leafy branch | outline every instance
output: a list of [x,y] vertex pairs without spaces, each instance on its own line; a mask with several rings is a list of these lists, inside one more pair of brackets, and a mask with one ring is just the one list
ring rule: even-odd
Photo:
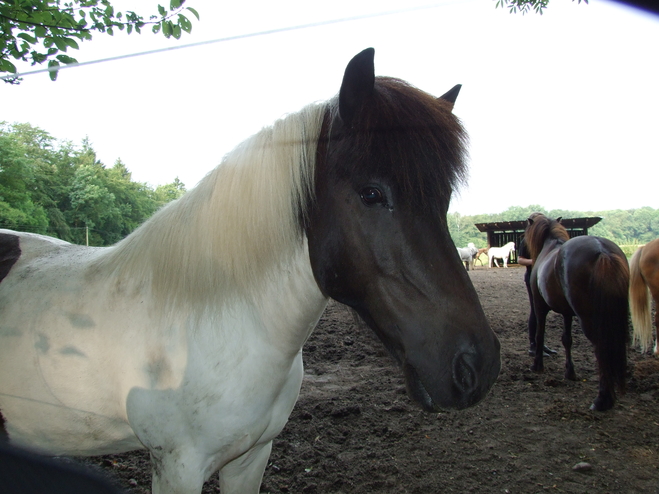
[[[496,4],[496,8],[508,8],[510,13],[514,14],[519,13],[523,15],[533,10],[538,14],[542,15],[544,10],[549,5],[549,0],[497,0]],[[588,4],[588,0],[583,0],[584,4]],[[579,4],[583,1],[581,0],[577,0]]]
[[[26,62],[36,65],[47,62],[51,80],[56,80],[58,67],[62,64],[71,64],[78,63],[76,59],[66,54],[69,48],[79,49],[78,42],[90,40],[93,34],[100,33],[114,35],[115,30],[141,33],[142,28],[149,25],[153,33],[161,33],[167,38],[173,37],[178,40],[183,33],[191,33],[192,23],[184,13],[190,13],[199,20],[199,16],[195,8],[183,6],[185,0],[170,0],[169,8],[158,5],[156,14],[151,15],[147,20],[133,11],[120,12],[115,10],[109,0],[0,0],[0,73],[17,74],[17,69],[12,60]],[[17,78],[7,80],[11,83],[18,83]]]

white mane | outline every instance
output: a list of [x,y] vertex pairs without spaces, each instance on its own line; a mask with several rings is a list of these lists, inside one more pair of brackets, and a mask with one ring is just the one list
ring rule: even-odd
[[248,139],[225,156],[221,164],[212,171],[192,190],[179,199],[167,205],[130,235],[106,252],[95,267],[101,271],[117,277],[116,290],[142,289],[148,283],[155,299],[171,310],[180,303],[201,306],[222,304],[232,294],[251,295],[276,267],[281,266],[304,245],[300,219],[312,191],[317,144],[326,105],[314,104],[281,119]]

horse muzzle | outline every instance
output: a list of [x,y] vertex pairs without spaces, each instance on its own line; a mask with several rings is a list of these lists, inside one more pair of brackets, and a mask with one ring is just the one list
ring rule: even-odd
[[423,409],[429,412],[434,412],[444,409],[462,409],[473,406],[484,399],[496,380],[500,371],[500,345],[498,339],[492,333],[492,342],[484,348],[476,348],[472,347],[463,351],[456,351],[452,357],[445,357],[430,366],[426,363],[421,363],[413,356],[404,362],[403,367],[408,393],[412,399],[420,404]]

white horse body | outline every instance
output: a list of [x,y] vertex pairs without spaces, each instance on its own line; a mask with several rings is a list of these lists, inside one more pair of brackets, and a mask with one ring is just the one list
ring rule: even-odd
[[[186,464],[188,477],[180,480],[190,492],[197,492],[211,473],[256,446],[265,447],[283,428],[298,396],[303,373],[300,349],[328,301],[319,291],[312,274],[305,249],[301,247],[297,257],[288,268],[292,274],[282,279],[272,278],[265,296],[254,303],[234,303],[219,315],[209,314],[200,318],[182,314],[172,320],[161,318],[161,324],[153,325],[152,304],[148,287],[125,298],[116,284],[81,284],[77,282],[88,275],[94,260],[105,252],[99,249],[88,251],[58,242],[53,244],[46,255],[51,262],[56,255],[62,259],[46,270],[30,244],[44,247],[46,239],[21,234],[22,257],[12,269],[12,275],[2,282],[9,292],[15,279],[22,283],[31,304],[37,299],[43,306],[25,314],[25,306],[15,298],[10,306],[0,301],[4,344],[0,346],[0,395],[11,441],[58,455],[82,455],[112,453],[147,447],[151,450],[178,448],[180,457],[162,459]],[[182,485],[163,487],[163,491],[185,492]],[[187,419],[195,416],[194,428]],[[279,305],[294,309],[276,310]]]
[[502,259],[504,268],[507,268],[507,263],[511,252],[515,250],[515,242],[510,242],[501,247],[491,247],[487,252],[489,259],[489,268],[491,268],[493,261],[497,268],[499,266],[496,259]]
[[[139,229],[114,247],[86,248],[43,236],[7,231],[0,232],[20,237],[20,257],[0,284],[0,409],[11,442],[58,455],[89,455],[119,452],[148,447],[154,467],[153,492],[199,493],[205,480],[219,468],[223,494],[257,492],[274,437],[281,431],[297,399],[303,375],[301,348],[328,303],[313,277],[305,236],[292,213],[288,222],[281,217],[294,209],[293,192],[280,199],[282,188],[271,186],[275,180],[290,182],[289,188],[302,187],[291,178],[303,168],[293,159],[288,166],[263,166],[262,159],[253,163],[264,168],[250,174],[250,153],[240,149],[182,199],[165,207]],[[272,128],[255,135],[254,148],[262,150],[261,138],[274,146]],[[226,207],[232,196],[247,194],[242,207]],[[289,139],[285,128],[278,137],[295,146],[311,145]],[[262,242],[250,242],[246,237],[257,233]],[[318,120],[318,112],[312,109],[306,116]],[[241,167],[231,166],[233,159],[241,162]],[[228,239],[219,232],[234,232]]]
[[457,247],[457,250],[460,257],[461,262],[465,263],[465,266],[468,271],[470,263],[474,268],[475,257],[479,250],[476,248],[474,243],[469,243],[467,247],[463,248]]

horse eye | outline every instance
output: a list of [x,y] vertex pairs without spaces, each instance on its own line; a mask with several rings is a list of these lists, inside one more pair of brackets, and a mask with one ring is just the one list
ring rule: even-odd
[[360,193],[360,197],[365,204],[370,206],[373,205],[383,203],[385,198],[383,193],[378,187],[369,186],[362,189]]

